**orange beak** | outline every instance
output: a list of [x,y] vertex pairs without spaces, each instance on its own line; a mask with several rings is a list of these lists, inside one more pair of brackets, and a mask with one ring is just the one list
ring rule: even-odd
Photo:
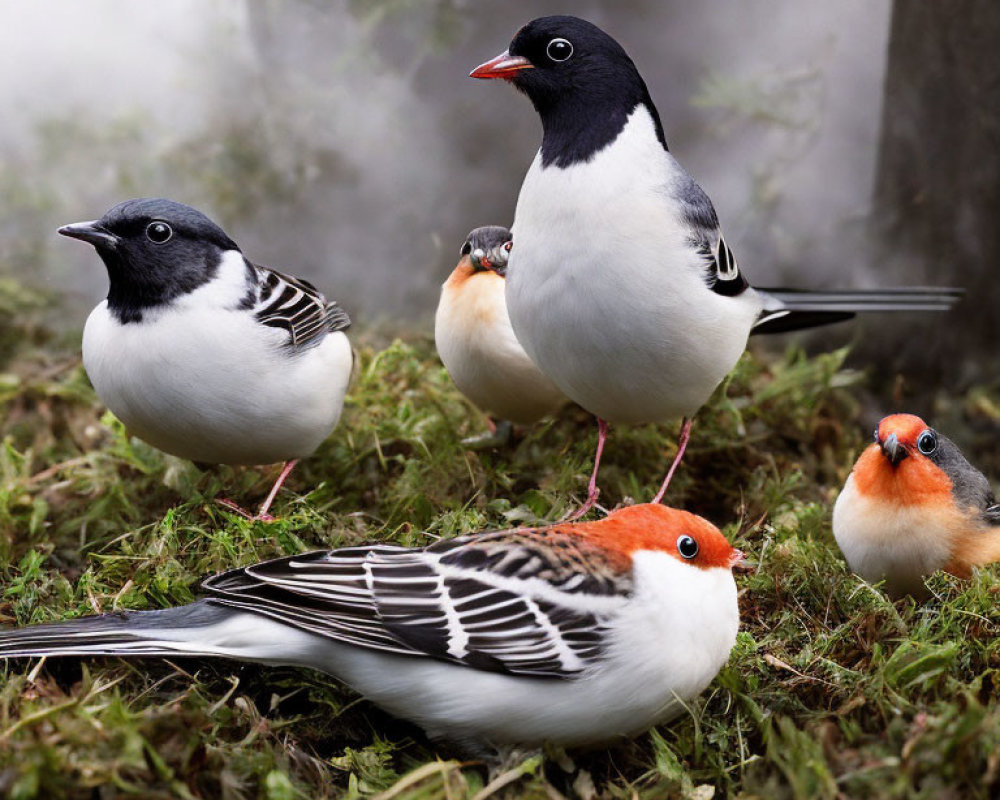
[[508,51],[504,52],[478,66],[470,73],[470,77],[481,79],[509,79],[522,70],[534,68],[533,64],[526,58],[519,56],[511,56]]

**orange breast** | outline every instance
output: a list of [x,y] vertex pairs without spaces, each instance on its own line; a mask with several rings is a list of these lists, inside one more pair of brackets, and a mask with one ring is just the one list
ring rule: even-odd
[[952,504],[952,482],[945,473],[926,457],[914,454],[904,459],[894,468],[884,456],[879,446],[873,443],[863,453],[854,467],[855,482],[859,493],[877,498],[882,502],[915,505],[945,502]]

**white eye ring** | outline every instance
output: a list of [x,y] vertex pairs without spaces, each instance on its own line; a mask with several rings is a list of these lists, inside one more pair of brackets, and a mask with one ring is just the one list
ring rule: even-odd
[[684,558],[689,560],[694,558],[698,555],[699,547],[697,541],[692,537],[688,535],[681,535],[677,540],[676,546],[679,554]]
[[937,437],[929,428],[921,433],[917,440],[917,447],[920,453],[927,455],[931,455],[936,451],[938,444]]
[[[147,225],[145,232],[148,239],[155,244],[163,244],[170,240],[173,235],[173,231],[170,225],[159,220],[155,220]],[[166,234],[163,238],[157,238],[165,230]],[[152,231],[157,231],[154,237]]]
[[[572,43],[563,38],[555,38],[549,42],[546,49],[547,56],[554,62],[563,62],[567,60],[573,55],[574,49]],[[570,51],[562,57],[556,57],[553,53],[553,47],[557,45],[567,45]]]

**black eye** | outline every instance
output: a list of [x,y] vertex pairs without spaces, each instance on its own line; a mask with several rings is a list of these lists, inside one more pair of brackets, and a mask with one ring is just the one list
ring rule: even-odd
[[571,43],[565,39],[561,38],[555,38],[549,42],[546,49],[547,55],[552,61],[561,62],[568,60],[573,55],[573,47]]
[[936,450],[938,445],[937,436],[932,430],[929,429],[922,432],[917,439],[917,448],[919,452],[925,455],[932,455]]
[[693,559],[698,553],[699,547],[697,541],[689,535],[683,535],[678,538],[676,545],[679,554],[686,559]]
[[504,243],[503,248],[505,251],[510,252],[512,248],[512,241],[507,241],[509,242]]
[[146,228],[146,236],[152,242],[158,244],[164,243],[172,237],[173,233],[172,228],[165,223],[157,221],[149,223]]

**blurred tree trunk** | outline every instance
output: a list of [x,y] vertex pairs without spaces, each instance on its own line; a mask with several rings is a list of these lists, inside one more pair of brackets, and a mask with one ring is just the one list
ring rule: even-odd
[[1000,306],[1000,37],[1000,3],[995,0],[896,0],[892,16],[880,148],[875,184],[875,250],[881,274],[904,284],[961,285],[968,291],[957,312],[927,325],[926,335],[898,341],[902,367],[911,385],[932,378],[954,381],[995,380],[1000,374],[997,356]]

